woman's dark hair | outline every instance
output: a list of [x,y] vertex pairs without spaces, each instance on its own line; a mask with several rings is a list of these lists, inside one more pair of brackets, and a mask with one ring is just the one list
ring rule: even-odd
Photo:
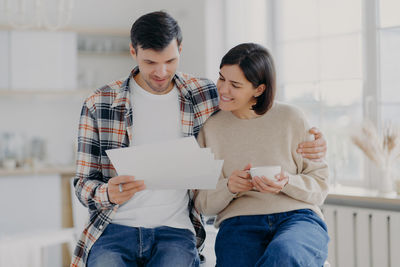
[[176,20],[167,13],[163,11],[159,11],[146,14],[137,19],[132,26],[131,31],[131,41],[133,48],[137,51],[139,45],[142,49],[153,49],[157,51],[161,51],[162,50],[169,45],[174,38],[177,40],[178,47],[182,41],[182,35],[181,30]]
[[220,69],[225,65],[238,65],[243,72],[247,80],[252,83],[253,87],[256,88],[263,84],[267,87],[262,94],[256,98],[256,104],[252,106],[252,109],[259,115],[265,114],[272,106],[276,92],[276,73],[273,59],[268,50],[259,44],[251,43],[243,43],[234,47],[227,52],[222,59],[220,65]]

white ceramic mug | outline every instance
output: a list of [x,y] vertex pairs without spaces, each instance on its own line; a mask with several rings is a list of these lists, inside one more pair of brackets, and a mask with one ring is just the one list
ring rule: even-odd
[[255,167],[250,169],[250,175],[253,177],[257,176],[259,177],[264,176],[270,179],[272,179],[276,180],[275,175],[280,174],[281,172],[281,166],[273,165],[275,166],[265,166]]

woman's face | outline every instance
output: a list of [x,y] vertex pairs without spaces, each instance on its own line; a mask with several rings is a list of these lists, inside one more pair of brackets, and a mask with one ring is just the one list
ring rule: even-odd
[[256,97],[262,94],[264,86],[260,86],[254,89],[253,85],[246,78],[243,72],[238,65],[225,65],[220,69],[219,78],[217,83],[217,87],[219,95],[219,105],[220,109],[226,111],[230,111],[238,117],[241,118],[245,118],[251,115],[256,113],[250,109],[256,102],[255,96]]

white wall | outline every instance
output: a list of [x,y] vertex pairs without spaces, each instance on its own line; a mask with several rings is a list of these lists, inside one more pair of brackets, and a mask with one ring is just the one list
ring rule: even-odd
[[205,11],[205,55],[206,73],[206,77],[216,82],[218,78],[219,68],[220,61],[227,50],[226,38],[227,34],[225,29],[226,25],[225,0],[206,0]]

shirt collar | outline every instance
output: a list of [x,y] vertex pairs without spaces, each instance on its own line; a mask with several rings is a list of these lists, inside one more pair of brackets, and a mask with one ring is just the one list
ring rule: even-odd
[[[114,108],[118,106],[124,106],[128,111],[131,107],[130,98],[131,91],[130,90],[130,86],[129,86],[131,79],[132,79],[139,73],[139,69],[137,65],[131,72],[128,78],[123,82],[117,95],[111,107]],[[188,89],[187,89],[185,81],[183,77],[180,73],[175,73],[173,80],[176,86],[181,94],[184,98],[190,98]]]

